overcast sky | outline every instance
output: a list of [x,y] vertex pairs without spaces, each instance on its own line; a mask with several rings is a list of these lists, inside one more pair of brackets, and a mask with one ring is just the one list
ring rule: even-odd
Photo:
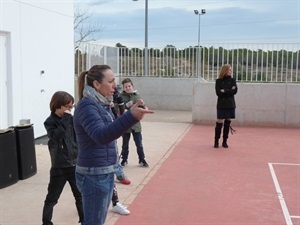
[[[219,43],[300,43],[300,0],[148,0],[148,44],[149,48],[161,48],[167,45],[173,45],[178,48],[185,48],[191,46],[197,46],[198,42],[199,15],[194,15],[194,10],[206,9],[206,14],[200,16],[201,21],[200,26],[200,43],[206,44]],[[115,46],[116,42],[129,47],[143,47],[145,43],[145,0],[140,0],[136,1],[130,0],[77,0],[74,7],[84,10],[88,9],[94,15],[91,17],[90,24],[94,22],[101,26],[101,30],[100,34],[97,38],[102,45]]]

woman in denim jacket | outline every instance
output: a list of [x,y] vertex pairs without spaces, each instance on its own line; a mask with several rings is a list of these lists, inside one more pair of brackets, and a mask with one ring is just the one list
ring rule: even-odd
[[84,218],[83,225],[102,225],[104,224],[111,199],[114,185],[114,174],[118,168],[117,164],[118,160],[116,139],[120,137],[123,133],[140,120],[141,120],[146,113],[153,113],[152,111],[137,107],[142,104],[142,100],[136,103],[131,109],[115,120],[111,111],[109,99],[113,96],[116,86],[114,73],[108,65],[94,65],[90,70],[82,72],[78,78],[79,101],[74,114],[74,124],[77,137],[77,142],[79,148],[76,169],[76,179],[77,185],[82,195],[83,201]]

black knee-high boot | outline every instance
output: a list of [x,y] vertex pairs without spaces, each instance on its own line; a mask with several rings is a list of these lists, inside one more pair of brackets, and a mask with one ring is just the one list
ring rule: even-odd
[[218,148],[219,146],[219,140],[221,135],[221,131],[222,129],[223,123],[220,123],[216,122],[215,133],[214,144],[214,148]]
[[227,141],[229,132],[230,126],[231,121],[230,120],[226,120],[224,121],[223,134],[223,138],[222,147],[227,148],[228,148],[228,146]]

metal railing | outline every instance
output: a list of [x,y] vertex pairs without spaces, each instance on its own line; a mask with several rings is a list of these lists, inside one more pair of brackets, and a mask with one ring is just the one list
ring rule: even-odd
[[75,54],[75,76],[78,76],[82,71],[86,71],[87,70],[91,67],[96,64],[108,64],[117,75],[119,72],[119,54],[118,56],[119,49],[116,47],[111,47],[99,45],[98,44],[84,43],[86,44],[82,44],[76,49]]
[[[184,49],[179,49],[172,47],[158,49],[148,48],[148,77],[170,78],[174,77],[197,78],[197,60],[199,60],[199,67],[200,73],[198,78],[202,78],[206,80],[215,80],[218,76],[219,71],[223,64],[227,63],[232,64],[234,75],[237,81],[246,82],[287,82],[300,83],[300,76],[299,72],[300,68],[300,44],[211,44],[210,46],[192,47]],[[85,70],[94,64],[106,63],[112,67],[117,76],[123,77],[144,76],[144,50],[137,48],[120,48],[103,46],[92,44],[85,44],[78,49],[75,53],[76,75],[80,71]],[[199,50],[201,57],[197,58]]]

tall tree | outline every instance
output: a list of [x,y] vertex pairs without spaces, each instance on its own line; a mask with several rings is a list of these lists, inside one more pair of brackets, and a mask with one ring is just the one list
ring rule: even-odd
[[90,10],[82,11],[78,9],[75,11],[74,18],[74,46],[75,50],[83,43],[96,40],[96,36],[100,36],[99,35],[102,29],[101,25],[92,21],[93,12],[88,11]]

